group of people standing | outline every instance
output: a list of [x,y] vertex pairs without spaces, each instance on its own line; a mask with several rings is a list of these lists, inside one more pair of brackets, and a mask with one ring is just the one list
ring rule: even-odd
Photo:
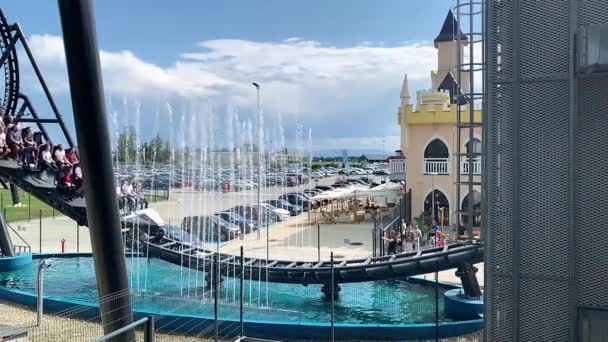
[[[419,225],[414,225],[402,219],[401,222],[401,232],[391,230],[388,237],[383,236],[382,239],[388,242],[388,255],[406,252],[414,252],[420,250],[421,242],[423,235]],[[445,238],[441,233],[439,227],[433,223],[430,228],[427,239],[431,247],[444,247],[446,244]]]

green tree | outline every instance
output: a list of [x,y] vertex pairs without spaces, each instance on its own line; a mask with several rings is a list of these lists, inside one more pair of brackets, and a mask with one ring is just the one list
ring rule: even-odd
[[137,149],[136,142],[136,133],[134,127],[125,127],[121,132],[118,138],[117,145],[117,152],[118,161],[122,163],[134,163]]

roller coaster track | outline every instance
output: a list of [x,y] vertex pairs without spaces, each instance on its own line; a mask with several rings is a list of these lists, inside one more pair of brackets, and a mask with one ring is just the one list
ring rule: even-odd
[[[210,271],[215,267],[219,267],[222,274],[227,274],[244,272],[246,278],[261,279],[272,282],[307,284],[327,284],[331,278],[331,264],[330,260],[317,262],[303,261],[269,260],[256,258],[244,257],[242,261],[239,255],[218,253],[201,247],[165,238],[159,243],[148,242],[149,256],[154,256],[171,263],[204,271]],[[399,278],[458,268],[466,264],[470,265],[483,261],[483,244],[477,243],[454,243],[445,247],[428,249],[418,252],[411,252],[394,255],[356,259],[334,261],[334,272],[336,279],[339,283],[359,282]]]

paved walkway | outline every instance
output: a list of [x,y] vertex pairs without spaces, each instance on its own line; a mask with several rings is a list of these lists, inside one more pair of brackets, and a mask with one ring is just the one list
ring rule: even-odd
[[[222,252],[239,255],[240,245],[244,246],[244,252],[246,256],[266,259],[266,235],[268,232],[269,259],[274,259],[294,261],[317,261],[320,250],[321,260],[330,260],[330,252],[334,251],[334,258],[341,259],[366,258],[372,254],[372,223],[344,224],[321,224],[318,229],[316,224],[311,226],[307,222],[308,215],[305,213],[298,216],[272,226],[268,229],[264,228],[260,230],[260,239],[257,232],[249,233],[243,240],[237,239],[224,244],[221,248]],[[318,237],[320,232],[320,241]]]

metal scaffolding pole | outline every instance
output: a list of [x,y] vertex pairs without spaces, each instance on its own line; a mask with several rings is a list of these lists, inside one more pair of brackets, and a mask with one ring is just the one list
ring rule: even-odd
[[[74,117],[83,173],[87,215],[99,295],[102,321],[105,335],[133,322],[125,258],[124,254],[112,163],[111,147],[106,112],[92,4],[91,0],[59,0],[59,6]],[[112,341],[134,341],[135,335],[130,331],[112,339]]]
[[[484,85],[476,86],[474,76],[480,74],[483,78],[484,70],[483,51],[484,47],[483,6],[484,0],[455,0],[456,22],[454,39],[457,45],[457,82],[460,87],[468,79],[468,87],[462,88],[462,94],[457,97],[457,151],[455,158],[458,164],[456,172],[457,176],[456,185],[456,198],[458,199],[457,218],[466,218],[466,232],[469,240],[473,239],[473,230],[479,210],[474,208],[476,198],[474,185],[481,184],[475,177],[484,177],[481,173],[481,167],[475,165],[481,163],[482,153],[474,149],[476,145],[475,129],[482,126],[482,122],[476,122],[475,115],[475,106],[484,100]],[[481,45],[481,59],[477,61],[474,47],[476,43]],[[464,59],[460,49],[468,43],[468,57]],[[466,188],[464,208],[460,205],[462,187]],[[466,151],[462,151],[463,147],[462,140],[463,136],[466,140]],[[466,109],[461,106],[461,101],[467,101]],[[476,91],[476,87],[482,90]],[[464,33],[460,32],[464,28]]]

